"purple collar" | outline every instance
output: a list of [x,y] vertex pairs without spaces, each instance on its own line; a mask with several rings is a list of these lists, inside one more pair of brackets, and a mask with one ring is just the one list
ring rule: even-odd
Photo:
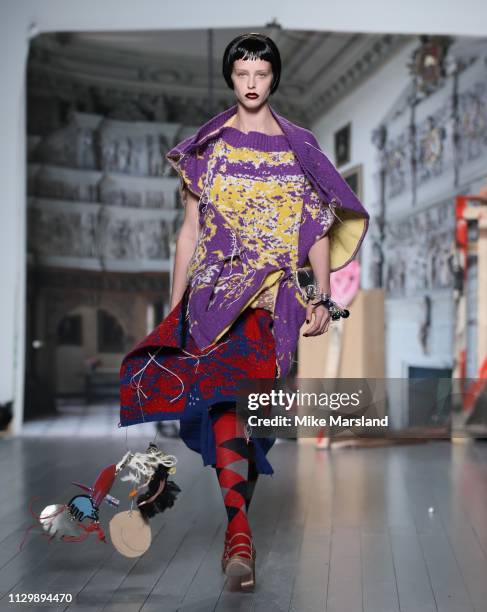
[[[269,109],[287,138],[298,160],[320,197],[327,203],[334,202],[338,205],[366,219],[366,224],[363,235],[365,235],[368,225],[369,215],[356,195],[320,148],[319,144],[311,131],[295,124],[277,113],[269,103]],[[212,138],[217,137],[226,121],[238,111],[236,104],[213,117],[200,127],[196,133],[186,138],[167,153],[167,157],[176,159],[196,149]]]

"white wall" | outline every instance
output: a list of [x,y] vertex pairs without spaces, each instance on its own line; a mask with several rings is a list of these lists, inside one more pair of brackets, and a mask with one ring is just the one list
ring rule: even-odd
[[408,82],[408,76],[406,65],[411,56],[412,51],[418,46],[418,42],[414,41],[392,56],[389,60],[378,72],[350,94],[313,125],[312,129],[325,153],[334,163],[334,131],[351,122],[351,140],[350,163],[339,167],[339,171],[343,172],[358,164],[363,164],[363,192],[362,203],[371,216],[371,223],[361,249],[362,272],[361,281],[363,289],[370,289],[369,268],[372,242],[370,238],[374,215],[378,213],[379,194],[374,176],[377,172],[377,150],[372,141],[372,133],[378,126],[391,106],[396,102]]
[[453,0],[425,3],[419,0],[402,1],[382,0],[357,1],[345,3],[304,0],[298,3],[284,3],[279,0],[247,0],[240,10],[230,10],[227,1],[205,3],[194,0],[166,3],[156,0],[142,0],[136,3],[129,0],[113,0],[74,2],[62,0],[23,0],[19,2],[2,0],[0,8],[0,81],[2,88],[0,99],[1,134],[0,143],[0,178],[1,194],[0,257],[2,264],[0,315],[0,402],[15,399],[14,433],[20,429],[22,416],[24,364],[25,290],[25,74],[29,36],[52,31],[120,30],[225,27],[259,28],[276,17],[284,28],[337,31],[410,33],[452,33],[481,36],[486,33],[487,3],[475,0],[463,0],[460,11],[458,2]]

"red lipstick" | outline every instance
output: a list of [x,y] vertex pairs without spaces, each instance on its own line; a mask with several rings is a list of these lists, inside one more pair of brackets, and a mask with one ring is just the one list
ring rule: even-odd
[[244,96],[250,99],[255,99],[259,97],[258,94],[254,93],[248,93]]

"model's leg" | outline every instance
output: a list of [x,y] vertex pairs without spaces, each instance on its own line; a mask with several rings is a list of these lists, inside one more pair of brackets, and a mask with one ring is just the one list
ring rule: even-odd
[[[259,474],[257,468],[255,457],[255,447],[254,443],[251,439],[248,446],[248,461],[247,484],[247,488],[245,494],[245,504],[247,515],[250,506]],[[220,402],[212,405],[210,409],[210,414],[213,421],[224,412],[230,410],[235,410],[235,402]]]
[[258,478],[259,474],[258,473],[256,464],[255,459],[255,447],[253,441],[250,441],[249,446],[249,456],[247,485],[246,506],[246,510],[248,514],[250,505]]
[[248,480],[249,470],[249,448],[244,435],[244,423],[238,418],[234,406],[226,404],[225,406],[220,405],[212,407],[212,424],[216,448],[216,471],[227,513],[228,524],[226,535],[228,541],[231,537],[232,554],[241,554],[249,557],[249,543],[251,536],[251,531],[247,517],[248,494],[249,486]]

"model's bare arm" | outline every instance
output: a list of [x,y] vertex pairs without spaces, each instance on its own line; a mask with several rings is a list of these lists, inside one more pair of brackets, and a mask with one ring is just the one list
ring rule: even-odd
[[182,195],[185,205],[185,216],[177,237],[176,243],[175,258],[171,293],[170,310],[172,310],[182,298],[187,285],[187,281],[186,277],[189,262],[195,250],[198,239],[199,228],[198,197],[187,189],[183,189]]
[[[330,243],[328,234],[314,243],[310,249],[308,255],[313,271],[315,282],[320,287],[320,293],[330,293]],[[303,335],[309,336],[319,335],[327,330],[330,318],[329,312],[324,305],[313,308],[310,302],[307,308],[307,320],[310,320],[311,313],[314,313],[314,320]]]

